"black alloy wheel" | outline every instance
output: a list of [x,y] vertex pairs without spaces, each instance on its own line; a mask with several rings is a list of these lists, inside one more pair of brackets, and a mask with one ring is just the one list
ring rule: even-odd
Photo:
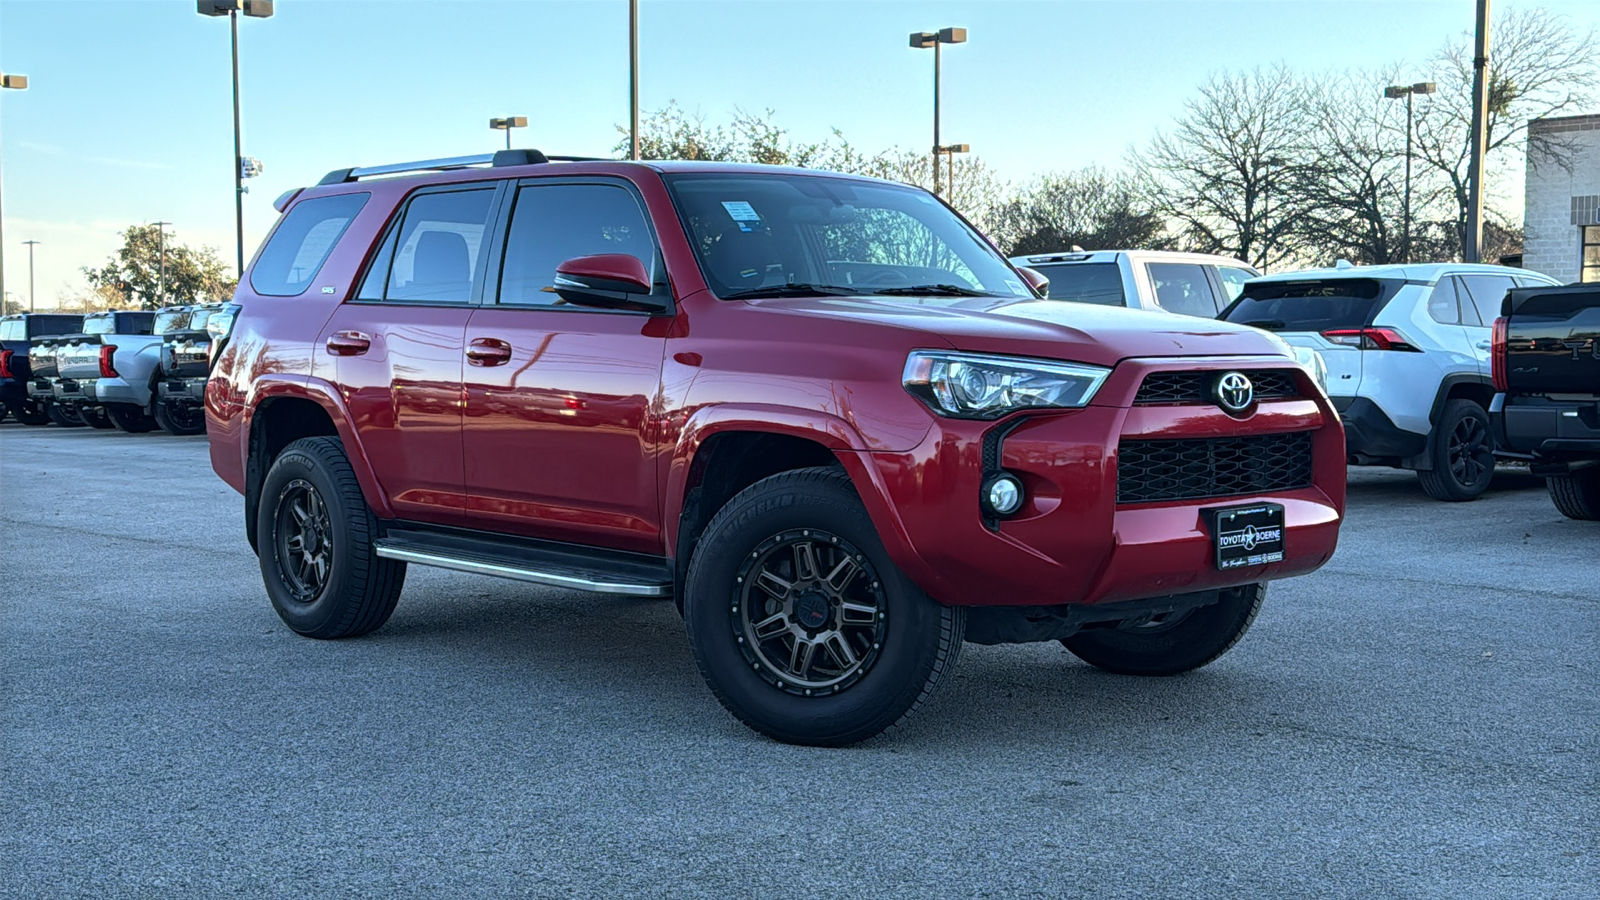
[[52,420],[48,413],[47,406],[30,398],[18,402],[10,408],[11,415],[24,425],[35,426],[41,426],[49,424]]
[[277,539],[276,561],[285,584],[295,601],[306,603],[315,601],[327,584],[332,565],[332,525],[327,506],[311,482],[297,478],[285,487],[279,499],[275,532]]
[[1432,470],[1418,472],[1419,481],[1425,492],[1434,499],[1457,502],[1475,499],[1487,490],[1493,478],[1495,465],[1493,440],[1486,411],[1472,400],[1456,399],[1447,403],[1436,426],[1432,450]]
[[154,408],[154,417],[158,425],[170,434],[177,436],[188,436],[206,433],[206,421],[204,407],[198,403],[166,401],[158,401]]
[[731,613],[734,635],[748,662],[756,666],[775,688],[814,697],[842,690],[866,674],[880,655],[887,614],[881,578],[864,553],[837,535],[818,529],[796,529],[776,534],[761,543],[736,576],[740,596]]
[[48,419],[59,427],[82,427],[85,423],[75,409],[59,403],[49,402],[45,408]]

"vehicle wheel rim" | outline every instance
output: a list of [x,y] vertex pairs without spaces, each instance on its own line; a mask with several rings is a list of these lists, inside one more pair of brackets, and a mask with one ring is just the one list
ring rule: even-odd
[[1474,417],[1467,417],[1459,421],[1451,433],[1449,444],[1449,464],[1453,476],[1460,485],[1476,485],[1492,467],[1492,450],[1489,446],[1487,429],[1481,421]]
[[201,407],[188,404],[174,404],[167,409],[167,416],[179,430],[190,430],[196,428],[201,418]]
[[278,565],[286,585],[295,599],[301,602],[314,601],[327,583],[332,561],[332,531],[331,518],[327,506],[313,485],[298,478],[285,487],[279,498],[276,526]]
[[880,575],[865,554],[839,536],[818,529],[798,529],[775,534],[750,551],[738,573],[731,621],[737,642],[753,670],[780,690],[805,696],[832,695],[859,681],[879,658],[887,626],[886,600]]

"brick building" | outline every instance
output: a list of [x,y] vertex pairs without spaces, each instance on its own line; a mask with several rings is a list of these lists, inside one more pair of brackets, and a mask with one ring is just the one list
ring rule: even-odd
[[[1525,196],[1525,235],[1522,265],[1567,282],[1579,281],[1600,282],[1600,114],[1532,120],[1529,127]],[[1570,154],[1570,165],[1562,165],[1550,152],[1557,150]]]

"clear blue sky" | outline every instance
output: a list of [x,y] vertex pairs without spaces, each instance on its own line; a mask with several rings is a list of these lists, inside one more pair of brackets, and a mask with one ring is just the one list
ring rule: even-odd
[[[1196,86],[1215,70],[1285,62],[1306,72],[1405,63],[1404,78],[1425,78],[1424,62],[1443,42],[1472,26],[1473,0],[1086,2],[938,2],[747,0],[641,0],[642,102],[647,111],[672,101],[721,122],[739,108],[774,111],[797,139],[824,139],[835,126],[864,150],[931,143],[931,54],[906,46],[910,31],[965,25],[971,39],[944,54],[944,137],[969,144],[1006,180],[1095,163],[1111,166],[1170,121]],[[503,135],[486,128],[489,116],[527,115],[531,123],[515,143],[568,154],[608,155],[627,116],[626,1],[558,2],[279,0],[273,19],[240,21],[244,152],[266,163],[245,201],[247,257],[273,223],[272,198],[338,167],[488,151],[503,145]],[[184,242],[212,244],[233,260],[227,20],[199,17],[191,0],[103,2],[0,0],[0,71],[27,74],[32,86],[0,98],[7,289],[25,301],[27,256],[21,240],[38,239],[37,289],[42,305],[81,283],[78,267],[101,263],[120,244],[116,232],[132,223],[168,220]],[[1600,25],[1600,1],[1496,0],[1496,9],[1534,4],[1562,12],[1581,27]]]

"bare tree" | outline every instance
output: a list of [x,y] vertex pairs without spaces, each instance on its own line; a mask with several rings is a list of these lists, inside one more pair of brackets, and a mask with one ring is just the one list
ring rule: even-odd
[[[1525,147],[1529,120],[1579,112],[1592,102],[1594,88],[1600,81],[1600,32],[1575,30],[1564,17],[1541,8],[1515,7],[1498,16],[1491,33],[1485,167],[1485,186],[1509,169],[1516,151]],[[1447,182],[1452,204],[1448,214],[1456,233],[1458,259],[1469,253],[1467,228],[1473,69],[1471,32],[1463,32],[1462,36],[1433,57],[1440,91],[1418,116],[1418,158]],[[1559,140],[1541,145],[1542,155],[1554,164],[1570,166],[1574,148]]]
[[1023,187],[995,209],[991,219],[992,234],[999,246],[1010,256],[1065,250],[1077,245],[1086,249],[1160,249],[1171,245],[1155,203],[1142,195],[1134,179],[1093,167],[1081,171],[1043,176]]
[[1135,162],[1154,183],[1154,195],[1163,198],[1162,213],[1176,225],[1181,243],[1194,250],[1233,256],[1266,269],[1301,252],[1294,226],[1301,211],[1290,188],[1296,168],[1305,165],[1310,122],[1304,102],[1305,88],[1300,78],[1283,67],[1214,75],[1186,105],[1186,113],[1169,132],[1159,135]]

